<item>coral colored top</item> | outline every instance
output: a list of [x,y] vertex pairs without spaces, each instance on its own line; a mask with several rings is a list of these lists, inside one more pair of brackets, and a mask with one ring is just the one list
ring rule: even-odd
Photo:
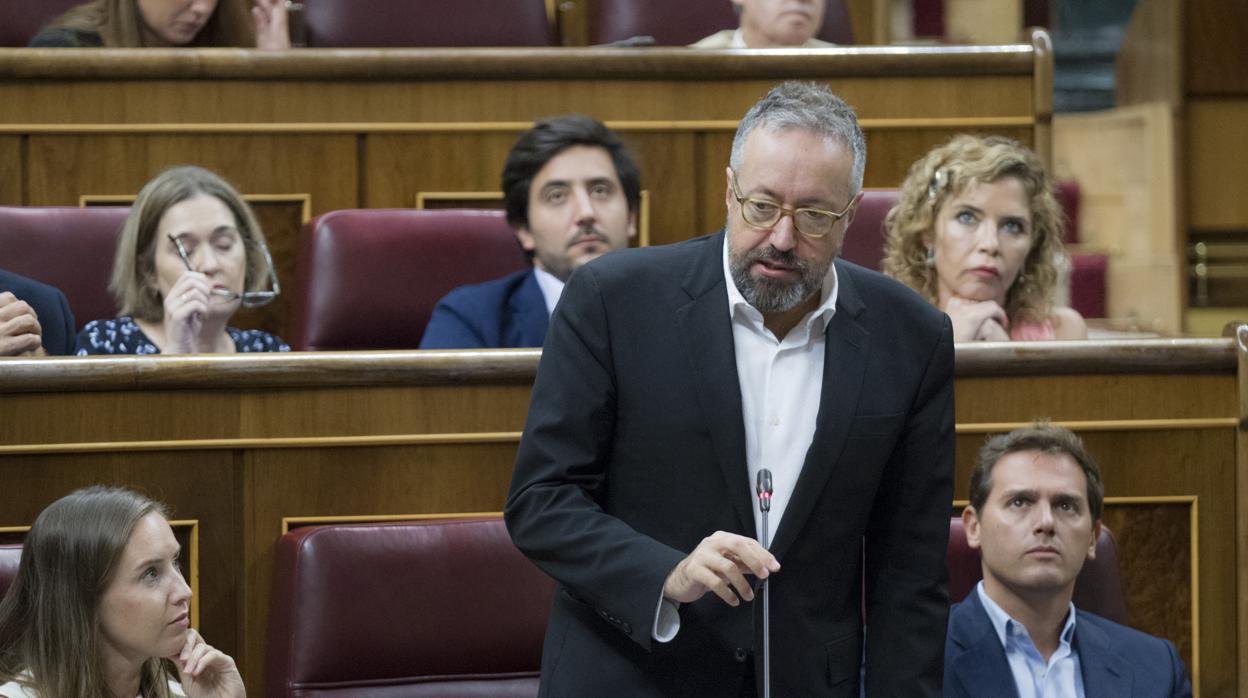
[[1013,324],[1009,332],[1010,339],[1016,341],[1039,341],[1052,340],[1056,339],[1056,334],[1055,329],[1052,323],[1048,321],[1036,323],[1034,322],[1030,323],[1022,322]]

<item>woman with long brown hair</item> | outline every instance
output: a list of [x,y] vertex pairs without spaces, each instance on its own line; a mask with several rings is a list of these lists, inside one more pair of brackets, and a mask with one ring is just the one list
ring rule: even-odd
[[90,0],[73,8],[46,24],[28,45],[37,48],[73,47],[81,48],[206,47],[254,47],[264,49],[290,48],[286,3],[282,0],[255,0],[249,15],[245,0]]
[[232,658],[206,644],[197,631],[188,627],[191,592],[178,565],[179,548],[162,505],[129,490],[96,486],[78,490],[49,505],[37,518],[24,543],[17,577],[0,603],[0,698],[167,698],[178,695],[193,698],[243,698],[246,690]]

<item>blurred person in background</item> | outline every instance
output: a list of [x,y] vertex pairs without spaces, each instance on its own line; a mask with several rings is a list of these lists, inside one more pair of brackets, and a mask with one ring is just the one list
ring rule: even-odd
[[255,0],[249,11],[243,0],[90,0],[71,9],[45,25],[28,45],[34,48],[86,48],[203,47],[253,47],[263,49],[290,48],[287,8],[285,0]]
[[[290,351],[279,337],[259,330],[240,330],[226,324],[239,307],[261,305],[275,297],[279,290],[262,231],[250,208],[232,186],[212,172],[191,165],[167,169],[143,187],[130,211],[119,237],[110,287],[116,298],[121,317],[89,322],[77,336],[77,354],[179,354]],[[268,283],[273,290],[262,290]]]

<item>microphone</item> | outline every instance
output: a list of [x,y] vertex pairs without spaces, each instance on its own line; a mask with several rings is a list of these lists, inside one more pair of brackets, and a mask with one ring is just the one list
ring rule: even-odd
[[[756,488],[761,516],[760,543],[764,549],[769,548],[769,531],[768,516],[770,509],[773,492],[773,481],[772,474],[769,469],[763,468],[758,473],[756,479]],[[770,654],[769,579],[764,579],[762,583],[763,601],[763,698],[770,698]]]
[[[756,490],[759,500],[760,511],[765,514],[770,511],[770,507],[773,490],[773,482],[772,475],[769,469],[764,468],[758,472],[756,480]],[[766,531],[763,532],[764,538],[767,534]]]

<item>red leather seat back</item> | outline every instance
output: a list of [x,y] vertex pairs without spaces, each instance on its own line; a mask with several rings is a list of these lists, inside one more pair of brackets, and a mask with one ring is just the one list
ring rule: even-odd
[[22,547],[19,543],[12,545],[0,545],[0,599],[2,599],[16,577],[19,566]]
[[80,208],[62,207],[0,207],[0,267],[56,287],[65,294],[79,329],[91,320],[116,317],[117,313],[115,301],[108,289],[119,233],[130,208],[109,206]]
[[884,220],[890,210],[896,205],[899,195],[896,189],[865,190],[854,218],[846,234],[840,256],[861,266],[877,271],[881,270],[886,235]]
[[1081,189],[1076,181],[1067,180],[1055,182],[1053,186],[1053,193],[1062,211],[1064,225],[1063,232],[1063,242],[1068,245],[1080,243],[1079,219],[1081,200]]
[[396,524],[334,525],[300,528],[282,537],[277,544],[268,632],[265,693],[272,698],[363,695],[426,698],[486,696],[503,698],[536,696],[543,639],[555,583],[531,564],[512,544],[500,517],[474,520],[441,520]]
[[306,42],[309,47],[455,47],[478,46],[547,46],[553,44],[553,31],[544,0],[349,0],[305,0],[304,23]]
[[291,345],[295,350],[417,349],[436,302],[449,291],[461,285],[488,281],[529,266],[501,210],[444,210],[376,209],[334,211],[312,219],[304,226],[300,236],[296,286],[292,302]]
[[82,0],[4,0],[0,5],[0,47],[25,47],[42,26],[76,5],[81,4]]
[[[1115,540],[1108,527],[1103,526],[1098,542],[1096,558],[1086,562],[1076,580],[1073,602],[1078,609],[1090,612],[1121,624],[1127,624],[1127,607],[1118,565]],[[947,558],[949,573],[949,594],[951,604],[963,600],[983,578],[980,551],[969,548],[961,517],[955,517],[951,519]]]
[[[729,0],[596,0],[591,9],[589,34],[591,44],[608,43],[636,36],[653,36],[659,46],[684,46],[720,30],[735,29],[738,25],[738,18]],[[840,44],[853,44],[853,36],[845,0],[827,0],[823,25],[818,33],[818,38]]]

